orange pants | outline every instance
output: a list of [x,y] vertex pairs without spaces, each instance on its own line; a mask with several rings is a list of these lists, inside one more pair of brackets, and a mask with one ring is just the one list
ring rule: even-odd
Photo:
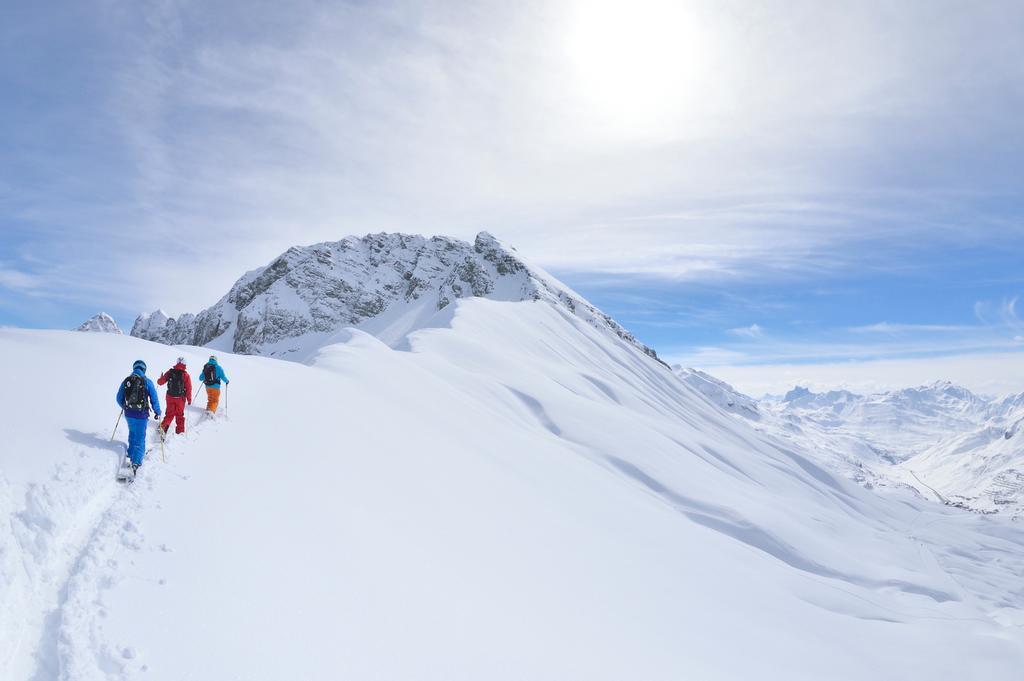
[[212,413],[216,413],[219,402],[220,394],[221,393],[220,388],[208,386],[205,386],[207,395],[207,405],[206,410]]

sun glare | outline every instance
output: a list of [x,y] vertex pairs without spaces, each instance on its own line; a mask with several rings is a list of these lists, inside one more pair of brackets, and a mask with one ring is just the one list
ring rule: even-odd
[[677,0],[582,0],[573,7],[564,43],[572,74],[571,88],[586,109],[587,117],[614,133],[632,137],[664,134],[677,125],[687,106],[696,104],[709,71],[706,39],[695,17]]

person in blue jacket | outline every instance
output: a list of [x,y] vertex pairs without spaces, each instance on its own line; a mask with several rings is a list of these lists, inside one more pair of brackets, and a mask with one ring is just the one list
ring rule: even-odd
[[223,369],[219,364],[216,356],[211,355],[208,362],[204,366],[201,374],[201,378],[206,388],[207,396],[207,411],[211,413],[216,413],[219,402],[222,382],[226,385],[230,383]]
[[115,400],[122,409],[129,428],[128,456],[131,460],[133,471],[141,465],[145,453],[147,424],[151,409],[154,413],[154,419],[158,421],[161,415],[160,401],[155,385],[146,375],[147,366],[143,360],[137,360],[133,365],[132,374],[122,381]]

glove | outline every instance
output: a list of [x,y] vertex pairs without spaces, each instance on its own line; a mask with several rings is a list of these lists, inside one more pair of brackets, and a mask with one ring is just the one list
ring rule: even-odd
[[159,421],[160,419],[161,414],[155,412],[153,416],[153,418],[155,421]]

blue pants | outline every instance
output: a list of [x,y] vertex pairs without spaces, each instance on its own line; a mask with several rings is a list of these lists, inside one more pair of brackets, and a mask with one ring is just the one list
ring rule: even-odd
[[148,419],[144,418],[134,418],[125,416],[129,429],[129,436],[128,455],[134,464],[138,465],[142,463],[146,447],[146,434],[148,423]]

